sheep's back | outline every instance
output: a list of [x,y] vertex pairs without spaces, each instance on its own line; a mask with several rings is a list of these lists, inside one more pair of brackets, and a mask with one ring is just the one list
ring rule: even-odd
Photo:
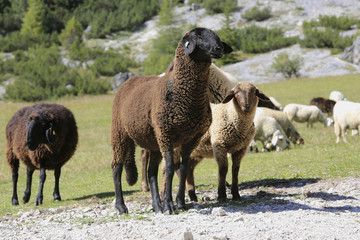
[[139,75],[132,78],[127,81],[121,86],[119,88],[114,99],[112,122],[112,143],[115,144],[118,140],[116,134],[120,133],[124,130],[136,143],[136,144],[142,147],[153,150],[159,150],[152,125],[155,116],[152,108],[160,104],[161,101],[160,96],[164,95],[158,92],[164,91],[163,85],[166,85],[162,77],[152,76],[143,76]]

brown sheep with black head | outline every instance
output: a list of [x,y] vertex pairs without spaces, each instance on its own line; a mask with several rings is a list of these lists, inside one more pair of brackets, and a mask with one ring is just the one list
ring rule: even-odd
[[[115,205],[121,214],[128,212],[127,208],[124,203],[121,184],[122,169],[124,165],[127,175],[127,180],[130,185],[137,181],[137,171],[134,158],[135,144],[150,151],[150,159],[148,173],[154,208],[155,212],[174,212],[175,208],[172,201],[172,182],[174,171],[173,151],[175,147],[182,147],[182,160],[180,164],[181,179],[178,193],[176,198],[177,208],[185,209],[185,182],[189,164],[189,156],[211,124],[211,113],[208,95],[209,75],[209,68],[211,64],[211,58],[221,58],[224,53],[229,53],[233,50],[218,37],[216,33],[206,28],[195,28],[184,35],[176,48],[173,69],[161,77],[155,76],[136,76],[128,80],[119,88],[114,100],[111,133],[111,143],[113,150],[113,160],[112,165],[116,199]],[[159,164],[163,155],[166,160],[166,173],[167,183],[162,207],[158,188],[157,177]]]
[[39,191],[36,200],[35,205],[41,205],[43,201],[43,190],[47,169],[54,170],[55,180],[55,186],[53,194],[55,202],[61,200],[59,189],[59,180],[61,172],[61,167],[74,155],[78,141],[78,136],[76,123],[73,115],[71,111],[61,105],[44,103],[22,108],[13,115],[6,127],[6,137],[7,141],[6,158],[12,170],[13,190],[12,205],[19,205],[17,193],[18,170],[20,160],[27,166],[27,184],[23,199],[25,204],[29,201],[31,193],[32,176],[35,169],[40,169],[40,182]]

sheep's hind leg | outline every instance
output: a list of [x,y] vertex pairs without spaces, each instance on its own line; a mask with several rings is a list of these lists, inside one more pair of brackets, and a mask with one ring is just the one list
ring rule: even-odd
[[61,201],[61,198],[59,188],[59,181],[61,173],[61,167],[57,167],[54,171],[55,181],[55,185],[53,194],[54,200],[55,201]]
[[[19,160],[18,159],[14,159],[16,160],[10,161],[11,168],[12,170],[12,174],[13,190],[12,201],[12,205],[19,205],[17,191],[18,173],[19,164]],[[7,153],[8,155],[8,152]]]
[[201,160],[202,159],[194,159],[190,158],[188,174],[187,173],[186,183],[186,187],[188,191],[188,195],[189,195],[191,201],[197,202],[198,200],[197,196],[195,192],[194,174],[194,170],[195,168]]
[[142,171],[142,175],[141,188],[143,192],[146,192],[150,190],[149,187],[147,172],[147,170],[149,159],[149,151],[144,149],[142,149],[141,152]]
[[121,162],[112,165],[113,177],[114,184],[115,190],[115,198],[116,198],[115,202],[115,206],[118,210],[120,214],[128,213],[128,209],[127,208],[125,205],[123,197],[121,182],[121,178],[123,169],[123,163],[119,163]]
[[40,178],[39,176],[40,180],[39,190],[36,200],[35,205],[38,206],[42,204],[43,200],[43,189],[46,178],[46,173],[45,168],[41,166],[40,169]]
[[26,189],[24,193],[23,200],[24,203],[27,203],[29,201],[31,194],[32,178],[34,170],[34,169],[27,168],[27,178]]
[[161,161],[162,157],[160,153],[160,152],[155,151],[151,151],[150,154],[150,159],[148,171],[148,174],[150,186],[152,198],[152,204],[153,208],[156,213],[161,212],[162,210],[161,202],[158,187],[158,180],[157,182],[158,171],[159,165]]

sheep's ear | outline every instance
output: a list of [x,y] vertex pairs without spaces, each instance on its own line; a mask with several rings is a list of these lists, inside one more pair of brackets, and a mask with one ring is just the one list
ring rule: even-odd
[[256,90],[256,96],[265,101],[270,101],[270,100],[261,90],[257,89]]
[[230,90],[225,97],[222,102],[223,104],[227,103],[234,98],[235,94],[233,90]]
[[221,41],[224,49],[224,54],[227,54],[232,52],[233,51],[232,47],[223,41]]
[[189,36],[187,35],[188,36],[184,36],[181,41],[184,51],[184,53],[188,55],[192,53],[194,50],[196,46],[196,44],[194,40]]

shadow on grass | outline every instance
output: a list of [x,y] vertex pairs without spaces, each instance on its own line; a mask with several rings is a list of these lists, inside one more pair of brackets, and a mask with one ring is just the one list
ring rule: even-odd
[[[115,194],[113,190],[112,192],[106,192],[94,194],[84,196],[76,198],[70,199],[73,200],[77,201],[80,200],[84,200],[96,198],[99,199],[111,198],[115,198]],[[123,194],[124,196],[129,195],[131,195],[140,191],[124,191]]]

